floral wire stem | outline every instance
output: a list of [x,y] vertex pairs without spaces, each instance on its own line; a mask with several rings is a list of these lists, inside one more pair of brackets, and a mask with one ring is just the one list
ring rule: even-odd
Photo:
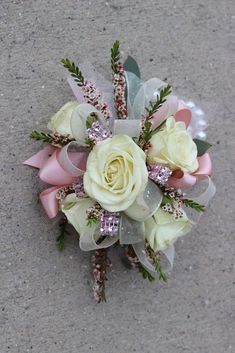
[[111,49],[111,65],[113,72],[113,80],[114,94],[114,98],[115,106],[118,118],[121,119],[126,119],[127,117],[126,101],[125,96],[126,86],[126,82],[123,65],[122,64],[120,60],[120,58],[119,41],[116,41]]
[[100,111],[103,114],[104,118],[108,120],[112,115],[110,110],[109,109],[107,104],[102,101],[102,99],[101,95],[98,91],[93,83],[86,80],[85,80],[81,71],[75,64],[68,59],[66,58],[67,59],[62,59],[61,62],[65,68],[69,71],[74,80],[81,89],[83,93],[85,101],[90,104],[96,107],[96,109]]
[[91,257],[92,271],[92,272],[94,279],[93,288],[92,286],[94,297],[97,303],[99,303],[102,301],[106,301],[105,288],[105,281],[107,280],[106,273],[107,275],[107,271],[111,266],[111,262],[107,254],[108,249],[99,249],[94,251]]

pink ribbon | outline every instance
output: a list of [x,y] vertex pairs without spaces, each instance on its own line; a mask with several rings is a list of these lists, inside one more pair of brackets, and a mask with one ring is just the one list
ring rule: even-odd
[[83,152],[68,152],[68,145],[61,150],[61,149],[48,145],[44,149],[37,153],[23,163],[23,164],[31,166],[40,169],[39,174],[39,178],[44,182],[53,186],[41,192],[39,196],[41,202],[49,218],[54,218],[57,214],[59,210],[58,200],[56,198],[56,194],[58,190],[65,186],[69,185],[75,181],[85,172],[86,166],[87,153]]
[[187,189],[191,187],[199,180],[205,179],[206,177],[211,175],[212,169],[212,165],[210,157],[208,153],[206,153],[202,156],[198,158],[199,167],[198,167],[197,171],[191,174],[182,172],[183,171],[177,171],[173,172],[173,175],[169,178],[168,183],[169,186],[182,189]]
[[181,121],[185,123],[186,127],[186,129],[189,125],[191,121],[192,115],[191,110],[187,108],[186,107],[183,103],[182,101],[179,101],[178,109],[177,111],[174,115],[175,120],[177,121]]
[[154,114],[153,121],[152,120],[153,126],[153,128],[157,127],[161,122],[165,120],[168,114],[170,108],[172,110],[172,114],[174,117],[176,121],[183,121],[185,124],[187,128],[189,124],[190,124],[192,115],[191,111],[184,105],[182,101],[178,101],[176,97],[173,96],[169,104],[167,101],[159,110],[158,112]]

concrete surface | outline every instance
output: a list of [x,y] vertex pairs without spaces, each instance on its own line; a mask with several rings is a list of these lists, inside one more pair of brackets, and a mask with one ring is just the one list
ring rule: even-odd
[[[235,351],[234,290],[234,179],[234,108],[232,58],[234,9],[232,0],[190,0],[165,0],[95,1],[1,0],[0,101],[1,111],[1,236],[0,267],[1,271],[0,292],[0,352],[5,353],[85,353],[89,352],[108,353],[184,353],[231,353]],[[173,83],[177,92],[198,102],[208,114],[210,123],[208,140],[214,143],[212,154],[214,165],[214,180],[218,189],[216,197],[198,226],[191,235],[178,242],[176,247],[178,256],[171,279],[167,285],[145,282],[137,272],[127,272],[113,254],[113,270],[109,275],[106,304],[97,305],[93,302],[89,282],[89,255],[79,252],[76,236],[70,236],[64,253],[58,253],[55,244],[57,230],[47,218],[37,200],[37,194],[44,187],[38,180],[36,171],[21,165],[22,161],[37,151],[42,144],[27,139],[28,134],[34,129],[44,130],[48,118],[64,103],[73,96],[65,81],[66,74],[59,62],[61,57],[67,56],[75,60],[88,58],[99,68],[105,69],[109,67],[109,52],[113,41],[117,38],[121,40],[124,50],[134,54],[141,66],[143,75],[146,79],[154,74]]]

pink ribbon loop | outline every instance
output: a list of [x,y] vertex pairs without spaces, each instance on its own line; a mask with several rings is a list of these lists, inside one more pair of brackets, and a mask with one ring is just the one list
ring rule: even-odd
[[53,154],[46,162],[42,168],[40,170],[39,174],[39,178],[44,182],[51,185],[55,185],[59,186],[67,184],[71,184],[76,178],[77,177],[72,176],[63,169],[58,161],[58,156],[60,152],[60,151],[56,150]]
[[72,141],[61,150],[58,154],[57,158],[58,162],[63,169],[65,171],[70,175],[77,178],[78,177],[84,174],[84,173],[86,169],[86,165],[88,154],[87,152],[82,151],[81,147],[77,142],[73,141]]
[[153,119],[152,124],[153,122],[153,128],[157,127],[158,125],[171,115],[173,115],[176,121],[181,121],[185,123],[187,129],[191,121],[192,115],[191,110],[187,108],[186,107],[181,100],[177,100],[176,96],[172,96],[170,100],[164,103],[157,113],[155,113]]
[[[23,163],[40,169],[39,174],[39,178],[44,182],[53,186],[41,192],[39,198],[49,218],[54,218],[57,214],[59,210],[58,200],[56,198],[56,194],[59,189],[72,183],[78,179],[78,177],[84,174],[86,168],[87,152],[80,151],[75,142],[74,142],[67,145],[62,149],[57,148],[50,145],[46,146],[43,150],[41,150]],[[69,149],[73,146],[72,150]]]
[[182,101],[179,101],[178,109],[174,116],[175,120],[177,121],[181,121],[185,123],[186,127],[186,129],[189,125],[191,121],[192,115],[192,113],[190,109],[186,108]]
[[56,198],[56,195],[60,187],[55,187],[55,186],[45,190],[40,193],[39,197],[43,207],[49,218],[54,218],[57,214],[59,210],[59,206],[58,201]]
[[40,169],[43,167],[46,162],[57,149],[57,148],[50,145],[45,146],[42,150],[38,152],[34,155],[22,163],[25,165],[27,165]]
[[182,189],[187,189],[191,187],[199,180],[205,179],[206,177],[211,175],[212,171],[212,165],[211,161],[210,156],[207,152],[203,156],[199,157],[198,158],[199,166],[196,172],[192,173],[192,174],[180,172],[177,171],[173,173],[172,177],[169,178],[168,183],[169,186]]

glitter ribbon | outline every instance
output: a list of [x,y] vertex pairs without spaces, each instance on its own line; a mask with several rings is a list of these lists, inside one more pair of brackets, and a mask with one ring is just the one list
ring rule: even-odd
[[148,165],[149,177],[151,179],[161,186],[164,186],[167,182],[172,173],[172,171],[168,167],[157,164],[150,164],[152,165]]
[[120,219],[120,213],[116,212],[109,212],[105,210],[104,210],[101,216],[101,218],[100,231],[102,236],[110,236],[112,237],[118,235]]
[[92,125],[87,131],[89,139],[96,143],[100,142],[101,141],[110,137],[112,137],[112,133],[106,128],[98,121],[95,121]]

